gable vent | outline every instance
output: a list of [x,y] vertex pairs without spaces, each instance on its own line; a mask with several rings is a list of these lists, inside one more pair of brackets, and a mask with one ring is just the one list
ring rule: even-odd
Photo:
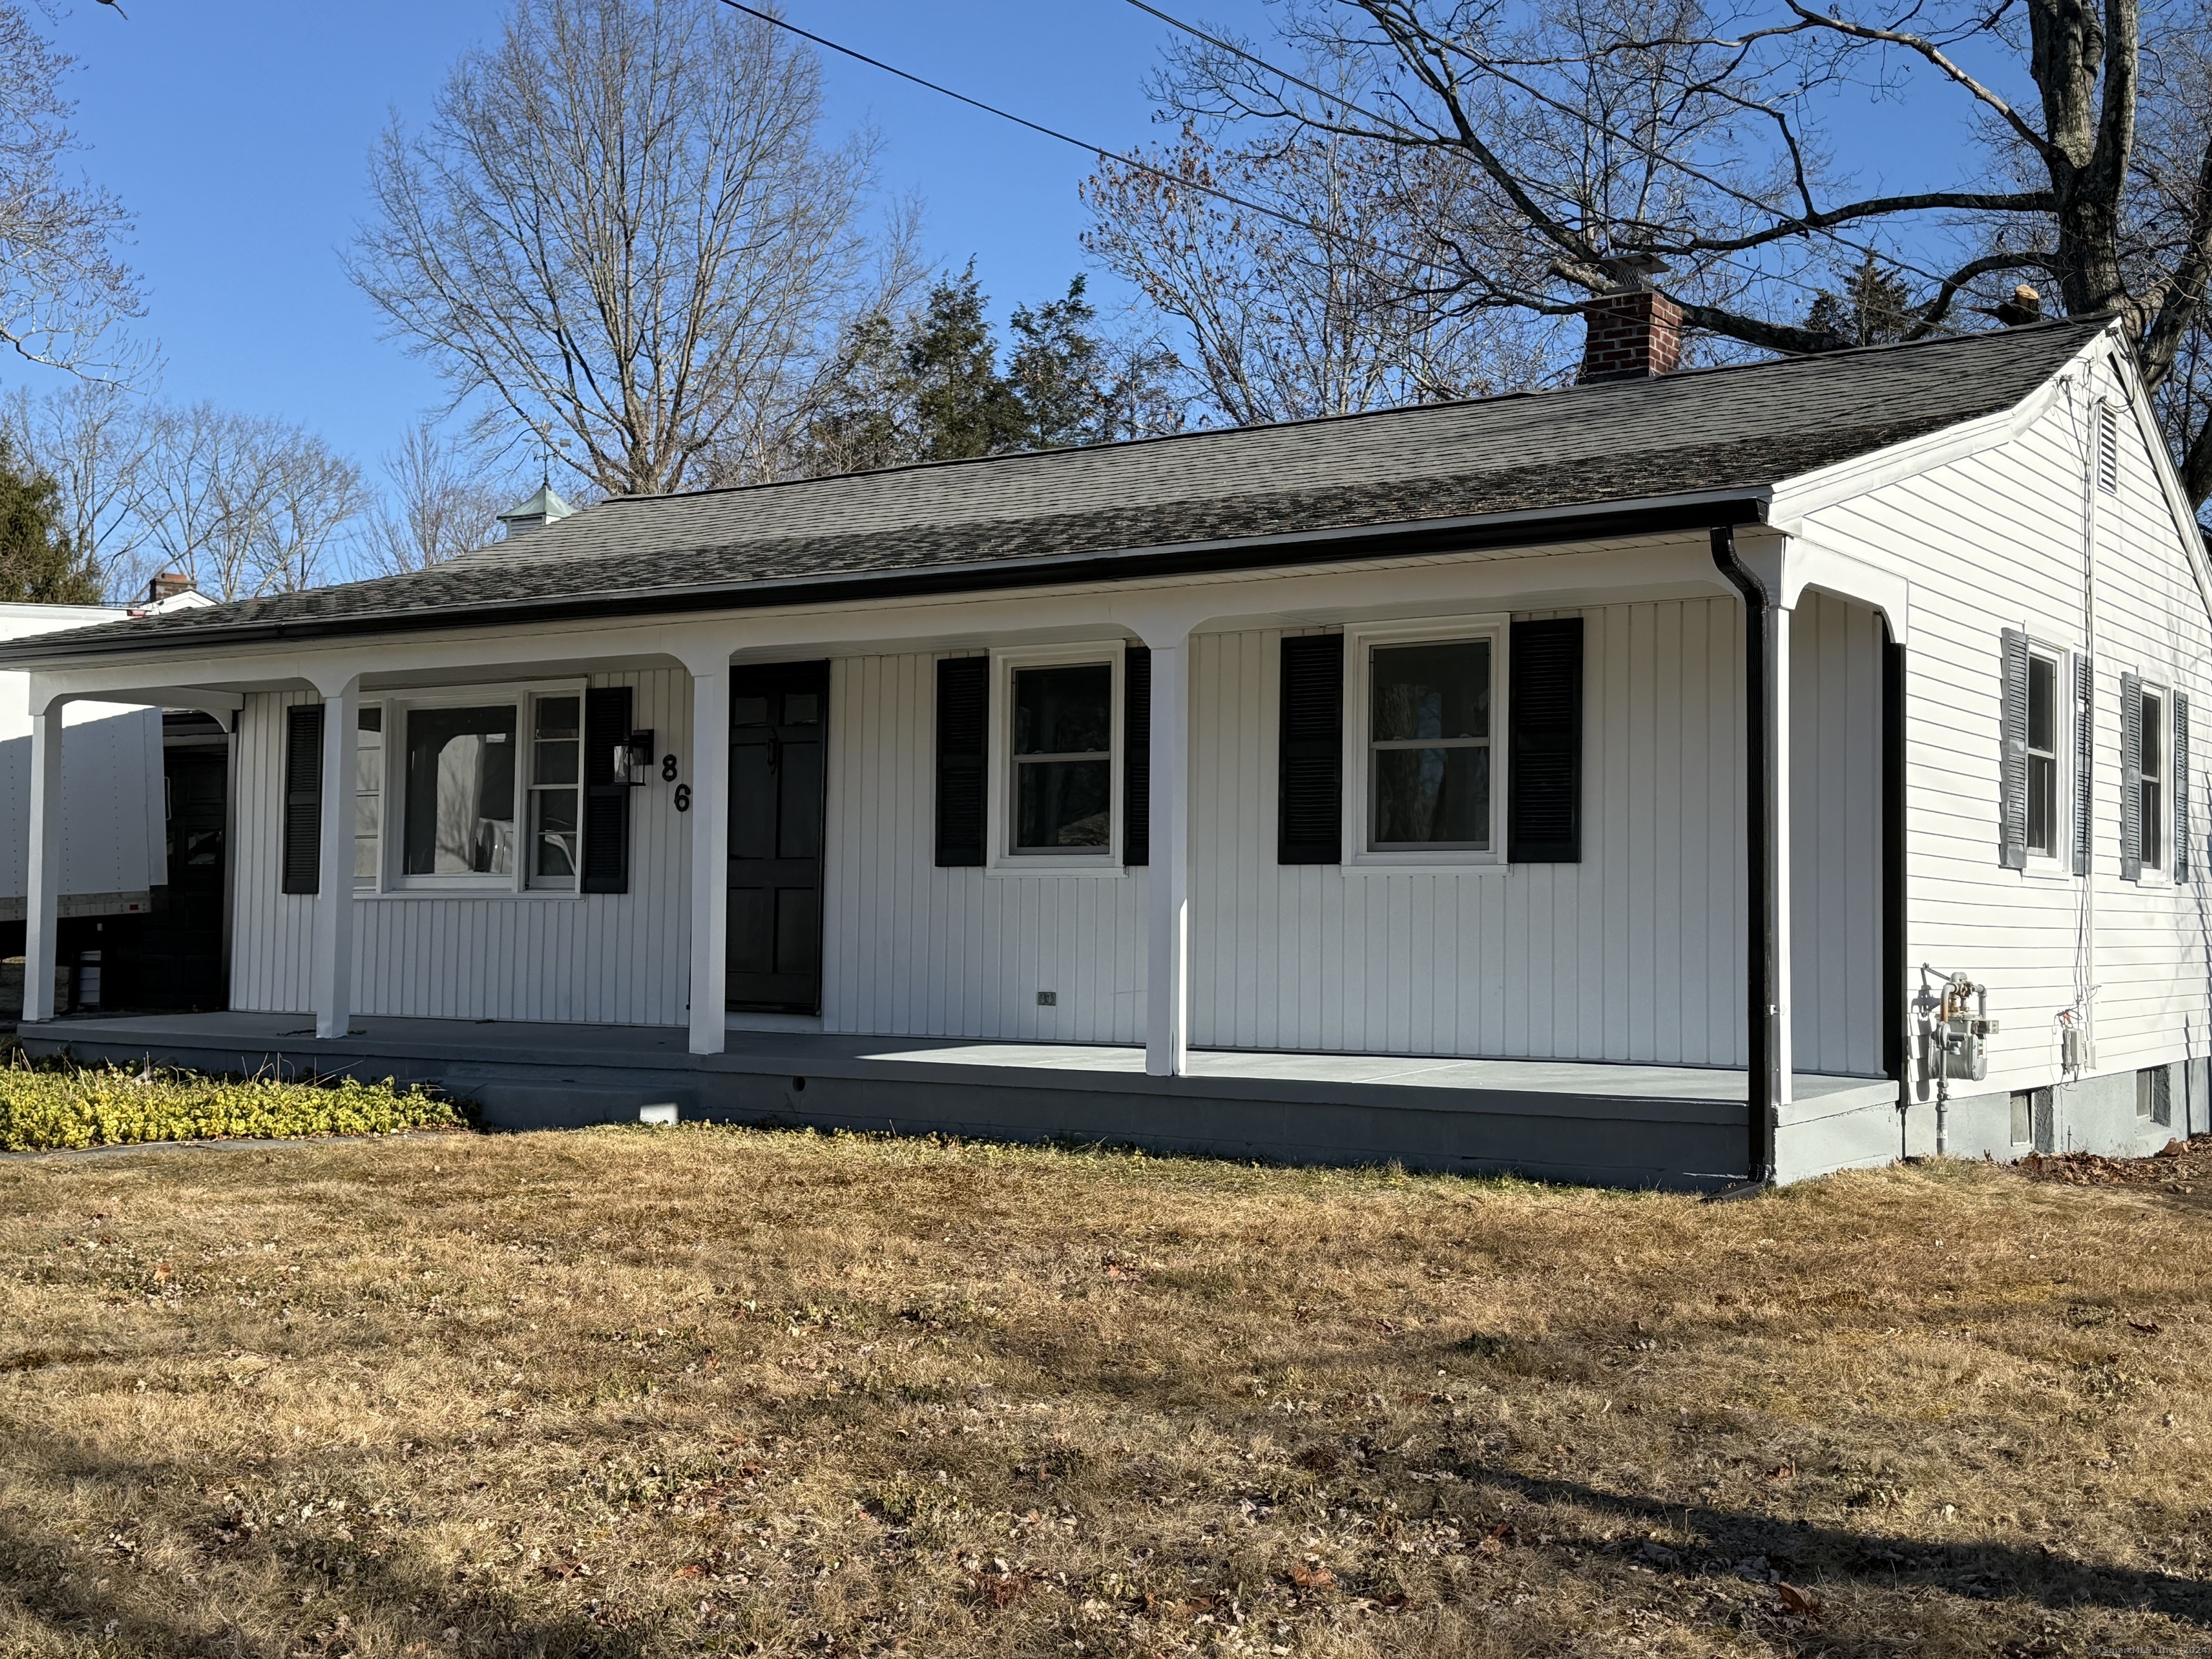
[[2099,404],[2097,423],[2097,471],[2099,488],[2107,494],[2118,494],[2119,477],[2119,425],[2118,410],[2112,404]]

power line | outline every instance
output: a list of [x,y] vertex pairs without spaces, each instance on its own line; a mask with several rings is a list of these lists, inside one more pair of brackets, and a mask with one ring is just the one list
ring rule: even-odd
[[[1131,155],[1087,142],[905,70],[738,0],[720,0],[731,9],[828,50],[976,110],[1123,167],[1282,222],[1326,241],[1395,261],[1419,258],[1346,234]],[[1222,43],[1139,0],[1129,2],[1163,21],[1258,64],[1273,72],[1378,121],[1382,118],[1286,75],[1249,53]],[[1698,256],[1705,260],[1736,268],[1753,280],[1779,283],[1816,295],[1826,290],[1721,252],[1706,252]],[[1931,325],[1944,334],[1960,332],[1947,324]]]

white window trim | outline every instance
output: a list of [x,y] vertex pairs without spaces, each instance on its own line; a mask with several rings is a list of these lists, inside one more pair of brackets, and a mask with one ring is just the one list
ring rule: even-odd
[[[1510,615],[1485,611],[1448,620],[1353,624],[1345,627],[1344,768],[1342,842],[1345,871],[1384,873],[1455,873],[1507,870],[1506,809]],[[1371,652],[1378,645],[1480,640],[1491,641],[1491,848],[1487,851],[1457,849],[1370,849]]]
[[[2154,696],[2159,700],[2159,750],[2162,763],[2158,779],[2160,798],[2159,812],[2160,862],[2155,866],[2141,860],[2136,885],[2142,887],[2168,887],[2173,884],[2172,871],[2177,829],[2172,775],[2173,698],[2171,685],[2139,676],[2138,696],[2146,699]],[[2139,804],[2139,826],[2148,825],[2148,815],[2141,815]]]
[[[582,705],[588,681],[579,679],[410,689],[381,692],[373,701],[383,708],[383,769],[377,883],[374,890],[357,879],[355,890],[357,898],[415,900],[430,898],[520,896],[544,902],[574,902],[582,898],[580,877],[567,887],[532,887],[527,881],[532,702],[538,697],[574,696]],[[497,705],[503,702],[516,707],[518,745],[515,866],[511,875],[403,875],[398,869],[404,842],[391,830],[404,822],[404,733],[406,715],[411,709]],[[583,856],[580,782],[579,871]]]
[[2029,846],[2023,875],[2046,880],[2072,880],[2075,826],[2073,770],[2075,762],[2075,723],[2077,714],[2074,675],[2078,672],[2078,655],[2072,648],[2029,636],[2030,659],[2039,657],[2053,664],[2055,678],[2055,850],[2046,855]]
[[[990,654],[989,759],[988,768],[988,856],[985,872],[996,877],[1050,875],[1125,876],[1126,814],[1123,797],[1127,749],[1125,731],[1125,640],[1115,639],[1046,646],[994,648]],[[1012,850],[1013,675],[1018,669],[1103,664],[1110,666],[1111,732],[1110,773],[1111,838],[1103,853],[1059,854]]]

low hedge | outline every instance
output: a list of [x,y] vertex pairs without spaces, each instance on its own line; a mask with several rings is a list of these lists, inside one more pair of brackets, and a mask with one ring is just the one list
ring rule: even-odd
[[460,1127],[463,1119],[451,1104],[414,1085],[403,1089],[390,1080],[364,1084],[349,1079],[291,1083],[271,1079],[227,1079],[191,1073],[27,1063],[19,1055],[13,1065],[0,1070],[0,1151],[21,1152],[218,1138],[282,1139],[331,1134],[387,1133],[416,1128]]

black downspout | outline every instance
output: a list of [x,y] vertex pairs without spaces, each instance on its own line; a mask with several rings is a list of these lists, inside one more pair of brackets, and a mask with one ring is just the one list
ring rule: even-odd
[[1885,617],[1881,716],[1882,835],[1882,942],[1881,994],[1884,1071],[1897,1082],[1899,1112],[1908,1109],[1911,1042],[1907,1000],[1905,647],[1894,641]]
[[1760,580],[1737,556],[1732,527],[1716,526],[1710,532],[1714,563],[1744,598],[1746,639],[1746,832],[1748,927],[1747,988],[1748,994],[1747,1184],[1757,1188],[1771,1182],[1774,1172],[1774,1117],[1778,1104],[1771,1078],[1777,1007],[1774,926],[1769,906],[1768,809],[1769,791],[1765,636],[1770,609],[1768,594]]

